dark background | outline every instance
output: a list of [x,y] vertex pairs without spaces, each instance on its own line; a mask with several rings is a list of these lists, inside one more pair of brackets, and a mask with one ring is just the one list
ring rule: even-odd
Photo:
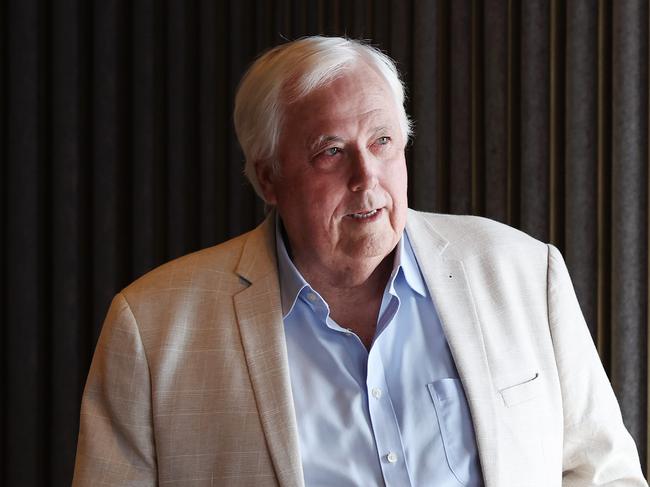
[[207,0],[0,0],[0,484],[8,486],[69,485],[72,476],[81,393],[102,321],[113,293],[157,264],[248,230],[261,220],[263,208],[242,176],[242,156],[233,133],[231,112],[237,82],[254,57],[268,47],[306,34],[339,34],[368,39],[395,58],[408,86],[410,114],[414,117],[416,137],[408,150],[411,206],[418,209],[483,215],[514,225],[540,239],[555,243],[565,255],[583,310],[622,407],[625,421],[637,442],[644,467],[647,463],[648,367],[648,241],[650,211],[648,197],[648,26],[648,1],[388,0],[347,1],[253,0],[215,1]]

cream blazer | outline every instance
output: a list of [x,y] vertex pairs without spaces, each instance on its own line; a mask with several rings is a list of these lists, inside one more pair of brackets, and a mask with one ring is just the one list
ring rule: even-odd
[[[268,218],[259,228],[225,243],[169,262],[139,279],[114,297],[97,345],[82,402],[74,486],[304,486],[289,375],[275,254],[273,217]],[[409,210],[407,232],[444,329],[469,403],[486,487],[535,486],[645,486],[635,445],[623,424],[621,414],[578,305],[563,259],[554,247],[539,242],[514,229],[483,218],[419,213]]]

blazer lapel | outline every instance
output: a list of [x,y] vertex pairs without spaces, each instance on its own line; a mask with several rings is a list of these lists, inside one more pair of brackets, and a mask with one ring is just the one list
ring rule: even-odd
[[[283,486],[304,486],[295,415],[289,375],[287,353],[282,318],[274,239],[274,217],[272,213],[261,226],[250,234],[242,253],[237,272],[250,285],[233,298],[244,350],[265,436],[279,483]],[[450,257],[452,245],[415,212],[409,212],[407,231],[440,319],[466,393],[472,417],[485,485],[491,487],[498,487],[498,437],[496,423],[496,400],[480,326],[462,261]]]
[[285,336],[281,312],[280,294],[275,253],[274,232],[274,217],[273,212],[260,227],[249,234],[236,272],[250,285],[233,298],[247,364],[267,444],[279,483],[283,486],[303,486],[304,484],[296,421],[290,382]]
[[462,261],[444,257],[453,251],[449,242],[436,232],[428,222],[414,212],[409,212],[407,224],[407,232],[439,316],[467,397],[472,417],[484,481],[487,487],[498,487],[498,443],[496,405],[496,396],[490,372],[481,329],[475,309],[475,305]]

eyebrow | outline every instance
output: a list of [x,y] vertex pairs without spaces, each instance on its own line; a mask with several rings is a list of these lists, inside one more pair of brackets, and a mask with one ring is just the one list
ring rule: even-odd
[[340,142],[344,141],[342,137],[332,135],[322,135],[317,137],[313,142],[309,144],[309,150],[316,150],[326,144],[333,141]]
[[[308,144],[309,150],[316,150],[330,142],[343,142],[344,140],[342,137],[333,135],[322,135],[317,137],[312,143]],[[372,129],[371,133],[375,136],[380,133],[388,131],[388,127],[384,125],[378,126]]]

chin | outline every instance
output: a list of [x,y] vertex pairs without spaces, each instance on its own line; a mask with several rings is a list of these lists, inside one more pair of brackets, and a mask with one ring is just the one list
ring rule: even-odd
[[389,235],[385,234],[371,236],[352,242],[348,248],[348,255],[354,258],[378,258],[382,259],[389,255],[395,248],[399,239],[393,232]]

